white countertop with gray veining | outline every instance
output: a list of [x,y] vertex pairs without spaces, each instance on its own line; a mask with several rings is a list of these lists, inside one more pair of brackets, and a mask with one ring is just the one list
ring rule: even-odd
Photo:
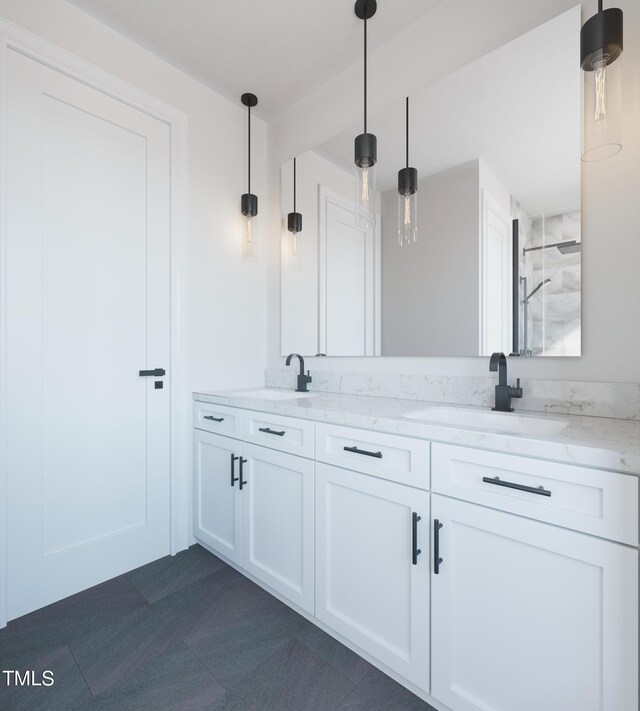
[[[285,400],[267,400],[259,397],[260,389],[254,388],[255,396],[249,397],[238,395],[246,390],[199,392],[192,394],[195,400],[288,416],[418,438],[564,462],[640,475],[640,422],[596,417],[569,415],[548,415],[535,413],[535,417],[566,420],[569,424],[559,434],[545,435],[516,434],[449,426],[404,418],[404,414],[429,407],[443,406],[442,402],[429,402],[414,400],[319,392],[310,397]],[[526,417],[534,413],[519,413]]]

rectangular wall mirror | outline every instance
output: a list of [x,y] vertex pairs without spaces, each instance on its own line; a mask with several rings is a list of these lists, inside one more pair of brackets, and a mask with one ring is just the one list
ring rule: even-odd
[[437,81],[415,89],[410,96],[410,163],[418,172],[416,244],[399,246],[397,173],[405,164],[405,98],[385,102],[386,108],[369,117],[370,130],[378,136],[376,225],[361,225],[356,221],[353,140],[362,128],[358,125],[297,156],[297,209],[303,216],[303,228],[294,245],[285,221],[293,208],[293,159],[282,166],[282,354],[298,351],[305,355],[350,356],[486,356],[497,350],[522,356],[579,356],[581,352],[581,206],[582,78],[579,63],[580,7],[576,7]]

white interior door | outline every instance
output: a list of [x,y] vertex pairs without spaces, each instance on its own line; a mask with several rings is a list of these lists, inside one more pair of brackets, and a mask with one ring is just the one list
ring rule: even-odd
[[13,50],[7,50],[7,314],[8,616],[9,620],[170,552],[170,391],[165,377],[163,390],[154,388],[155,379],[139,377],[139,369],[170,368],[170,133],[168,125]]
[[360,225],[357,221],[353,202],[320,186],[319,253],[319,351],[328,355],[343,356],[380,355],[380,261],[379,218],[376,225]]

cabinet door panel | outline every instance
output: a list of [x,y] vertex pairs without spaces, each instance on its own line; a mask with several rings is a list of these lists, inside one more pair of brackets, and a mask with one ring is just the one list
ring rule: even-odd
[[[423,689],[428,690],[429,614],[429,497],[426,492],[327,465],[316,464],[316,498],[317,512],[316,545],[317,572],[316,616],[332,628]],[[416,565],[412,564],[412,515],[415,511],[422,517],[417,526],[419,547],[423,550]]]
[[[237,456],[241,454],[241,443],[233,439],[194,429],[194,535],[213,549],[239,565],[241,561],[241,537],[242,533],[241,520],[241,499],[237,480],[232,486],[231,477],[231,455]],[[235,461],[235,476],[238,476],[238,461]]]
[[638,655],[637,550],[479,506],[432,495],[432,517],[443,524],[439,534],[441,563],[439,575],[432,575],[432,696],[458,711],[569,711],[637,711]]
[[242,491],[243,519],[243,568],[310,613],[314,613],[314,462],[300,457],[245,443],[243,453],[246,463],[244,469],[246,483]]

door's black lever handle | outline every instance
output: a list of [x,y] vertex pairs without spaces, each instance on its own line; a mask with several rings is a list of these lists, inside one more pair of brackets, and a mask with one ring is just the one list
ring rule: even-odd
[[165,369],[161,368],[157,368],[152,370],[139,370],[139,376],[144,377],[160,377],[165,375],[166,373]]

